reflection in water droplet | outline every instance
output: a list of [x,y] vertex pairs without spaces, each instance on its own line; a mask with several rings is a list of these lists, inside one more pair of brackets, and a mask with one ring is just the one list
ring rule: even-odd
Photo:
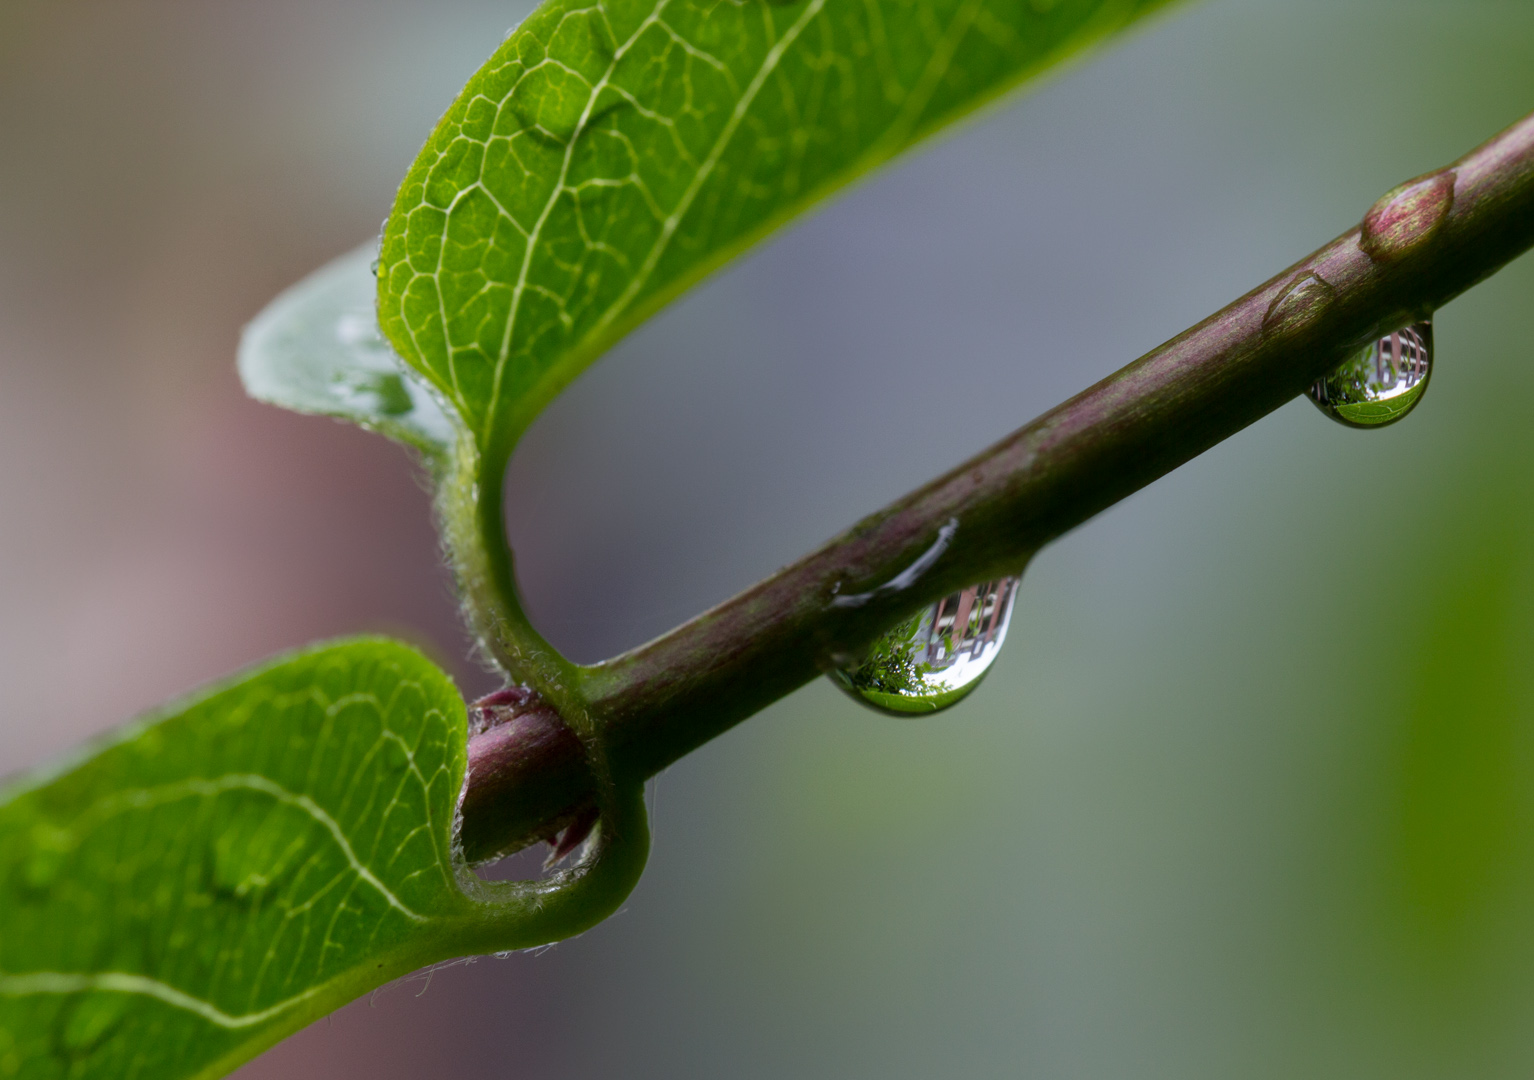
[[974,690],[998,656],[1006,636],[1019,581],[1013,576],[965,588],[909,618],[879,639],[860,662],[832,670],[830,677],[842,689],[861,702],[880,711],[898,715],[933,713],[954,705]]
[[1386,335],[1360,351],[1310,388],[1307,394],[1324,413],[1343,424],[1354,427],[1379,427],[1400,419],[1413,409],[1427,388],[1433,356],[1432,324],[1425,320]]

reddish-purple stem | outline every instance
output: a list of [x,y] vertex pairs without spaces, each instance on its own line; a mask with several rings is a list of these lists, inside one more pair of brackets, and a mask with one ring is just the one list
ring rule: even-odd
[[[833,654],[855,652],[911,611],[975,582],[1018,572],[1038,548],[1289,401],[1358,346],[1430,314],[1534,245],[1534,120],[1531,115],[1451,166],[1388,193],[1359,226],[1209,318],[747,591],[640,648],[582,672],[581,690],[615,776],[640,779],[655,772],[817,676]],[[467,855],[475,861],[553,835],[588,813],[594,791],[580,743],[548,706],[529,697],[514,708],[509,720],[472,738],[463,835]],[[948,522],[959,523],[938,558],[906,588],[879,589],[919,562]],[[848,593],[872,594],[857,606],[832,602]]]

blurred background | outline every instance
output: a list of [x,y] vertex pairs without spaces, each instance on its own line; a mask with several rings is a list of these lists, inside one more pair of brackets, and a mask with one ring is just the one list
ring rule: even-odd
[[[1527,1077],[1534,1068],[1534,433],[1527,413],[1534,261],[1526,258],[1440,314],[1434,384],[1410,420],[1382,432],[1348,432],[1298,401],[1068,536],[1030,567],[1005,655],[972,700],[941,718],[901,722],[867,713],[825,684],[810,686],[670,769],[656,781],[652,866],[621,916],[548,952],[443,968],[350,1005],[243,1069],[243,1080],[271,1077],[1349,1077]],[[592,661],[638,643],[731,594],[1233,299],[1350,225],[1389,186],[1449,161],[1534,108],[1534,6],[1522,0],[1209,0],[1180,10],[862,184],[670,308],[596,366],[540,419],[513,462],[509,505],[522,582],[538,625],[574,658]],[[326,636],[378,629],[424,644],[474,696],[492,685],[468,655],[417,472],[405,453],[373,435],[246,402],[232,367],[239,328],[285,285],[377,232],[397,182],[452,94],[528,8],[512,0],[6,0],[0,8],[0,773],[33,764],[158,702],[276,651]]]

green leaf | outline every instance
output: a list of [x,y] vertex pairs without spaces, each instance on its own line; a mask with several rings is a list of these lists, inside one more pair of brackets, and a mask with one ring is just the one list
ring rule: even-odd
[[446,396],[475,435],[488,474],[548,400],[624,332],[709,270],[816,200],[929,133],[1090,42],[1164,5],[1164,0],[686,0],[549,0],[509,37],[448,111],[408,175],[385,230],[380,259],[379,315],[383,329],[403,357]]
[[25,778],[0,795],[0,1077],[215,1077],[338,1005],[415,968],[461,954],[527,948],[586,929],[615,909],[638,877],[648,845],[638,787],[628,791],[605,811],[600,836],[579,866],[536,883],[488,884],[471,874],[454,854],[453,822],[465,771],[466,708],[448,679],[419,654],[399,644],[368,639],[313,649],[275,662],[163,715],[128,727],[67,765]]
[[376,282],[373,272],[377,244],[371,243],[333,261],[278,297],[244,330],[239,353],[239,371],[247,392],[254,398],[300,412],[343,418],[417,448],[439,469],[455,442],[458,425],[436,398],[400,360],[379,332],[376,316]]
[[[515,442],[548,401],[618,337],[700,277],[825,195],[1007,89],[1171,0],[611,0],[594,6],[549,0],[504,42],[451,106],[408,174],[386,225],[378,261],[376,322],[398,357],[336,342],[372,329],[360,293],[362,254],[301,284],[252,325],[241,352],[241,371],[252,394],[270,402],[355,420],[424,449],[436,474],[438,519],[476,638],[510,679],[535,686],[577,727],[585,712],[581,674],[531,626],[518,597],[502,509],[504,468]],[[430,385],[438,401],[392,379],[401,361]]]

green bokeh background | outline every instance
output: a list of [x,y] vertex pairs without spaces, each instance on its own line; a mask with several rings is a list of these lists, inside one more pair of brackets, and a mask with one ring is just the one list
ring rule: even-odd
[[[1440,313],[1432,387],[1410,419],[1376,432],[1347,431],[1298,401],[1062,540],[1030,567],[1004,656],[979,692],[951,714],[906,722],[862,711],[828,684],[811,686],[669,770],[655,785],[653,864],[623,915],[548,954],[446,969],[350,1007],[251,1065],[241,1076],[1032,1077],[1523,1077],[1534,1066],[1534,429],[1526,413],[1534,265],[1527,257]],[[1448,161],[1534,108],[1534,5],[1514,0],[1211,0],[1185,9],[854,191],[639,331],[555,404],[515,459],[508,493],[523,582],[538,624],[580,660],[614,653],[702,609],[1214,310],[1350,225],[1386,187]],[[46,452],[54,424],[0,461],[0,643],[47,639],[47,599],[110,562],[133,587],[94,592],[80,623],[148,629],[83,640],[130,693],[90,695],[91,668],[7,667],[0,759],[14,768],[181,687],[308,636],[418,626],[473,691],[485,687],[456,636],[420,498],[395,450],[316,420],[270,419],[232,392],[232,334],[280,284],[368,235],[436,112],[517,12],[465,0],[430,18],[404,4],[325,6],[229,4],[246,22],[147,1],[134,16],[189,58],[211,48],[249,52],[238,95],[223,67],[188,60],[164,100],[193,102],[205,87],[278,105],[198,126],[146,154],[131,177],[192,173],[194,194],[158,211],[190,236],[159,249],[128,228],[142,200],[86,219],[50,208],[37,163],[68,153],[70,122],[135,103],[134,78],[168,79],[151,46],[122,30],[113,80],[61,102],[13,72],[0,82],[0,409],[63,423],[105,385],[140,414],[87,456]],[[100,4],[20,5],[0,29],[30,50],[85,34]],[[113,467],[130,505],[60,515],[50,499]],[[233,446],[227,471],[183,483],[176,463]],[[127,513],[140,545],[79,540],[78,518],[106,531]],[[189,533],[213,564],[151,569]],[[32,306],[38,275],[88,308]],[[262,586],[257,633],[240,594],[217,592],[227,579]],[[106,329],[90,349],[60,329],[95,312]],[[139,491],[146,475],[180,493],[175,514]],[[217,605],[174,599],[187,573]],[[387,74],[415,49],[426,53],[407,81]],[[207,319],[197,336],[161,331],[181,318]],[[117,269],[76,280],[70,259]]]

